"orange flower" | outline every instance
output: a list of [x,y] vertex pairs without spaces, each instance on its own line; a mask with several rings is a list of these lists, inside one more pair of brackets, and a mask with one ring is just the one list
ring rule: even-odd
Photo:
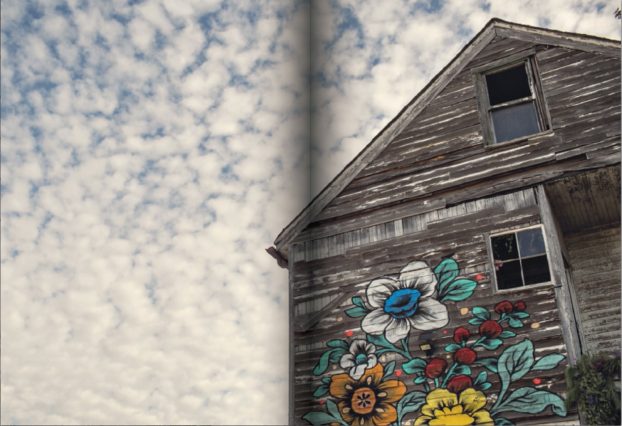
[[355,426],[387,426],[397,420],[397,411],[393,404],[402,398],[406,391],[406,386],[399,380],[389,380],[383,381],[383,367],[380,363],[374,367],[367,370],[357,381],[347,374],[340,374],[332,376],[329,391],[330,395],[338,399],[338,407],[343,419],[348,423]]

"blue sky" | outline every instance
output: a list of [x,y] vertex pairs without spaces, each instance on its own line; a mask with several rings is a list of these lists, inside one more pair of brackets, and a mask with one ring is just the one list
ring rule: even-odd
[[260,2],[172,1],[52,1],[6,0],[2,2],[1,84],[2,334],[1,424],[284,424],[287,418],[287,276],[264,251],[289,220],[427,83],[491,17],[619,39],[619,22],[612,17],[616,2],[590,1],[422,1],[418,2],[320,1],[314,3],[314,126],[312,150],[307,141],[308,3],[281,0]]

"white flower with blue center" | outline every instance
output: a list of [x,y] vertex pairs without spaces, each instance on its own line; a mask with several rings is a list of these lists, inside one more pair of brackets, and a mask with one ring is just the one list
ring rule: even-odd
[[385,277],[371,281],[366,291],[368,305],[373,308],[364,318],[361,325],[363,331],[371,335],[384,335],[389,342],[394,343],[404,338],[409,334],[411,327],[420,330],[431,330],[443,327],[448,323],[448,315],[447,308],[433,297],[437,283],[436,276],[426,263],[422,261],[414,261],[405,266],[401,271],[398,278]]
[[374,345],[362,339],[356,339],[350,344],[349,352],[343,355],[340,360],[340,366],[344,369],[349,369],[348,373],[353,379],[358,380],[362,377],[366,369],[370,369],[376,366],[377,362],[377,358],[375,354],[376,349]]

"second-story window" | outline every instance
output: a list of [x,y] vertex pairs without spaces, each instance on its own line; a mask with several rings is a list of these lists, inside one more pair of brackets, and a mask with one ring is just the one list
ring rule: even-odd
[[480,92],[480,108],[482,112],[484,131],[488,144],[496,144],[524,138],[549,129],[544,108],[544,104],[532,61],[526,58],[525,60],[482,73],[479,78]]

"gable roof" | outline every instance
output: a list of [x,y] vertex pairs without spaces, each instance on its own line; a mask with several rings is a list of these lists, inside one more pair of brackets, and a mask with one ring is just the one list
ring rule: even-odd
[[347,164],[335,178],[283,229],[274,242],[278,251],[286,254],[288,244],[303,230],[307,227],[320,212],[372,161],[384,150],[394,138],[401,131],[433,100],[462,69],[497,36],[538,43],[616,56],[620,56],[620,42],[594,36],[564,32],[514,23],[493,18],[485,26],[392,120],[388,123],[354,159]]

